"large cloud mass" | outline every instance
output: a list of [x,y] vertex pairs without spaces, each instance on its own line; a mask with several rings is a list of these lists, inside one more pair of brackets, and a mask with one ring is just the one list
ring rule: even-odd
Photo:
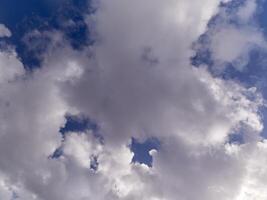
[[[205,66],[193,67],[189,60],[194,54],[192,46],[199,36],[207,31],[207,24],[212,17],[221,12],[220,3],[230,3],[229,1],[209,0],[107,0],[98,0],[93,2],[96,12],[87,16],[87,24],[92,33],[94,44],[81,50],[73,50],[61,36],[60,32],[41,33],[51,38],[52,43],[45,53],[41,68],[30,72],[25,70],[13,47],[6,47],[0,51],[0,120],[0,199],[43,200],[85,200],[89,199],[102,200],[194,200],[198,199],[213,200],[265,200],[267,196],[265,187],[267,181],[266,160],[267,143],[260,136],[263,126],[259,110],[265,103],[257,88],[247,88],[234,81],[212,76]],[[211,50],[220,67],[225,62],[230,62],[247,54],[247,45],[266,45],[263,36],[250,20],[257,7],[256,1],[248,1],[238,7],[237,18],[243,25],[240,29],[223,20],[220,27],[208,32],[211,42]],[[128,146],[132,137],[142,140],[149,138],[159,138],[161,149],[148,152],[153,156],[153,167],[131,162],[133,155]],[[96,121],[102,138],[96,137],[92,129],[81,132],[70,131],[63,136],[58,131],[65,125],[65,114],[84,115]],[[0,36],[11,36],[9,30],[0,25]],[[236,143],[229,139],[233,135],[240,135],[244,138]],[[53,153],[58,147],[63,154],[54,158]],[[93,161],[96,167],[90,167]]]

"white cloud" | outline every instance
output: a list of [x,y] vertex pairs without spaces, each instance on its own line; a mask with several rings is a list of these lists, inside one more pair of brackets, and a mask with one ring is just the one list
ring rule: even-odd
[[[9,198],[10,188],[17,194],[19,199],[32,200],[83,200],[87,199],[110,200],[194,200],[200,197],[206,200],[235,200],[255,198],[264,200],[265,196],[261,189],[265,182],[265,169],[257,163],[264,163],[265,143],[259,142],[262,125],[259,110],[264,101],[255,88],[246,88],[238,83],[212,77],[204,66],[197,69],[190,65],[190,58],[194,53],[191,48],[192,43],[205,31],[208,20],[217,12],[220,1],[208,0],[201,1],[193,0],[180,0],[152,1],[110,0],[108,1],[95,1],[98,5],[96,14],[88,16],[88,27],[94,27],[95,44],[80,51],[76,51],[70,48],[57,32],[50,34],[54,42],[43,56],[44,60],[42,67],[31,73],[24,70],[22,64],[14,52],[3,51],[0,57],[0,66],[5,75],[0,76],[0,173],[0,197]],[[65,123],[64,115],[68,113],[82,113],[96,120],[100,127],[105,142],[100,142],[89,133],[68,133],[62,142],[59,130]],[[150,152],[153,157],[153,168],[143,165],[130,163],[133,155],[127,146],[131,137],[144,139],[148,137],[158,137],[161,142],[161,150]],[[242,132],[246,136],[244,145],[226,145],[228,134]],[[220,44],[213,45],[220,58],[232,60],[237,56],[242,48],[226,53],[220,49]],[[58,146],[62,146],[63,154],[59,159],[48,158]],[[97,156],[98,171],[90,170],[91,156]],[[229,48],[233,49],[237,46],[229,39]],[[248,38],[242,31],[241,43]],[[237,30],[232,28],[234,39]]]
[[13,81],[18,77],[22,75],[23,75],[24,71],[23,65],[21,63],[17,58],[17,56],[13,49],[10,52],[0,51],[0,61],[1,59],[0,68],[1,72],[0,77],[0,83],[8,82],[9,81]]
[[5,25],[1,24],[0,25],[0,38],[3,37],[11,37],[11,35],[12,35],[10,31]]

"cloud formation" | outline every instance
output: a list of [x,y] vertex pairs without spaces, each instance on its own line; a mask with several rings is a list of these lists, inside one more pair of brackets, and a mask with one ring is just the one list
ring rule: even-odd
[[0,38],[3,37],[10,37],[11,36],[11,32],[10,31],[5,25],[1,24],[0,25]]
[[257,2],[253,0],[249,1],[233,1],[223,6],[220,10],[216,16],[212,21],[206,31],[205,34],[208,39],[204,43],[195,45],[200,45],[199,50],[202,51],[205,49],[209,51],[212,59],[214,63],[212,67],[216,73],[223,73],[225,69],[229,64],[239,71],[243,71],[247,65],[250,59],[250,55],[251,51],[259,49],[266,51],[266,42],[264,36],[263,30],[258,25],[255,17],[258,10]]
[[[95,0],[96,12],[87,16],[87,26],[93,30],[94,44],[80,50],[74,50],[59,32],[43,33],[52,41],[42,56],[44,58],[41,68],[30,72],[26,70],[12,47],[0,50],[0,110],[0,198],[4,199],[39,200],[84,200],[88,199],[103,200],[194,200],[199,198],[207,200],[263,200],[267,198],[264,188],[266,176],[265,163],[266,141],[259,136],[263,128],[260,110],[264,104],[264,100],[256,88],[248,88],[233,80],[225,80],[211,75],[206,66],[196,68],[189,62],[194,53],[192,45],[200,35],[206,32],[208,21],[222,10],[220,3],[232,3],[229,1],[199,0],[134,0]],[[264,40],[253,24],[246,23],[252,18],[255,11],[256,1],[252,4],[248,2],[239,8],[238,16],[246,24],[244,28],[240,29],[226,22],[211,35],[213,53],[218,60],[231,61],[248,51],[244,48],[248,42],[259,44]],[[160,140],[160,149],[149,151],[153,158],[153,167],[131,162],[134,154],[130,151],[129,143],[132,137],[142,140],[154,137]],[[92,129],[77,133],[71,130],[63,140],[59,130],[65,123],[65,117],[68,113],[75,115],[82,114],[97,121],[103,141],[93,135]],[[243,134],[244,144],[230,143],[229,138],[230,134]],[[57,158],[50,157],[59,146],[63,154]],[[93,161],[98,163],[96,169],[89,168]]]

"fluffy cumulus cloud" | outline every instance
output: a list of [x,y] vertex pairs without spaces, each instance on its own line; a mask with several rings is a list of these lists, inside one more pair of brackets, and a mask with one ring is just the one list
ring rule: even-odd
[[[267,194],[264,187],[267,181],[266,160],[267,145],[260,135],[263,129],[260,111],[265,102],[262,96],[255,87],[248,88],[233,80],[226,80],[212,76],[207,66],[193,67],[189,59],[196,53],[192,50],[192,45],[202,33],[208,32],[212,53],[219,66],[223,66],[225,62],[231,62],[249,53],[250,46],[257,45],[265,48],[265,39],[252,21],[258,2],[249,0],[238,6],[238,11],[235,15],[241,27],[230,24],[226,18],[234,17],[224,11],[223,5],[232,3],[231,1],[209,0],[134,0],[96,0],[92,2],[96,11],[86,17],[86,21],[95,43],[75,51],[59,32],[38,32],[50,38],[51,43],[42,56],[42,66],[32,71],[25,70],[13,47],[6,45],[0,50],[0,159],[0,199],[39,200],[85,200],[89,199],[102,200],[193,200],[197,199],[214,200],[266,200]],[[160,148],[149,152],[153,159],[152,167],[142,164],[132,162],[133,154],[129,148],[131,137],[143,141],[149,138],[157,138],[160,142]],[[70,130],[63,134],[59,130],[65,125],[67,114],[86,116],[97,123],[98,133],[90,129],[80,131]],[[216,15],[223,16],[213,30],[208,30],[207,23]],[[242,135],[242,141],[232,142],[230,135]],[[10,36],[10,32],[1,25],[0,34]],[[57,156],[53,155],[56,150],[60,152]]]

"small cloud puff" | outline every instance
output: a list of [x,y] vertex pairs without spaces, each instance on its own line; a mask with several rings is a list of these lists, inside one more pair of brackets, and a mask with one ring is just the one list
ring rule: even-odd
[[0,25],[0,38],[3,37],[11,37],[11,35],[12,35],[10,31],[5,25],[1,24]]

